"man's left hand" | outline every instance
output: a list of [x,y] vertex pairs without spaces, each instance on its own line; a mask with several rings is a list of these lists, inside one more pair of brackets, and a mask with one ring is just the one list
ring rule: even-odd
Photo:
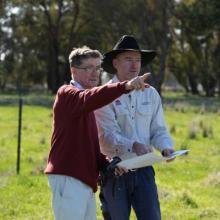
[[[167,148],[162,151],[162,155],[165,157],[169,157],[175,150],[172,148]],[[168,160],[166,161],[168,162],[172,161],[176,158],[173,158]]]

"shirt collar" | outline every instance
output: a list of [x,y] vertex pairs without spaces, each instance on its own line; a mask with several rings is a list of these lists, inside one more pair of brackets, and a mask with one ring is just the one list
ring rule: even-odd
[[116,74],[112,79],[113,84],[114,83],[119,82],[119,80]]
[[81,84],[73,80],[71,80],[70,83],[71,85],[77,87],[79,89],[84,89],[81,85]]

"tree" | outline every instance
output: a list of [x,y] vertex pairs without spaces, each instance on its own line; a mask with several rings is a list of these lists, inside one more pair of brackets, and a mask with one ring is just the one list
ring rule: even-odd
[[[105,52],[111,50],[116,41],[124,34],[130,34],[135,36],[138,40],[142,48],[150,49],[154,49],[158,52],[158,56],[154,64],[144,68],[144,71],[149,70],[151,71],[154,79],[151,83],[156,87],[160,94],[161,92],[161,87],[165,77],[166,63],[171,44],[170,23],[173,12],[173,1],[167,0],[160,1],[146,0],[139,0],[135,1],[131,0],[124,0],[118,1],[114,0],[110,1],[104,0],[100,1],[96,0],[90,0],[88,3],[90,7],[85,7],[86,12],[86,17],[93,21],[87,31],[95,36],[95,40],[91,42],[101,42],[101,50]],[[91,19],[91,10],[96,16]]]
[[[184,1],[178,5],[176,12],[177,21],[179,25],[174,27],[179,29],[180,33],[177,37],[176,46],[180,51],[182,47],[179,45],[184,45],[184,50],[188,50],[194,59],[192,60],[188,59],[188,64],[189,70],[191,69],[193,74],[187,74],[188,79],[193,93],[198,93],[197,88],[198,83],[202,84],[204,91],[205,89],[206,96],[214,96],[217,83],[219,81],[218,72],[217,62],[215,61],[218,56],[219,40],[218,42],[219,22],[219,14],[220,6],[219,1],[213,0],[215,1],[202,0],[200,1],[191,1],[193,2]],[[181,53],[182,61],[184,60],[185,53]]]
[[25,0],[26,1],[17,1],[7,2],[6,7],[5,5],[6,10],[11,16],[8,23],[8,30],[11,30],[11,36],[8,36],[8,41],[14,42],[16,49],[11,46],[8,47],[6,41],[3,44],[7,46],[9,53],[13,53],[20,59],[16,61],[18,72],[22,72],[22,83],[42,83],[46,80],[47,81],[48,89],[55,93],[58,87],[63,83],[66,78],[65,68],[66,58],[65,59],[66,52],[70,47],[70,45],[74,39],[74,31],[76,31],[76,23],[79,11],[79,0],[63,1],[65,0],[53,1],[44,0],[39,2],[33,0],[29,1]]

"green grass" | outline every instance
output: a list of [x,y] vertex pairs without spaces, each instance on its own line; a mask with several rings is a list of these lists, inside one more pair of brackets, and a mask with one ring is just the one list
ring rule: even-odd
[[[190,153],[186,156],[178,157],[174,162],[158,164],[155,167],[163,220],[195,220],[199,219],[210,220],[220,219],[220,153],[220,102],[216,97],[211,99],[171,94],[164,98],[165,117],[172,136],[174,138],[176,149],[190,149]],[[50,203],[50,190],[47,184],[47,178],[42,172],[46,164],[47,155],[50,147],[51,121],[51,109],[53,96],[24,96],[22,135],[20,174],[16,176],[17,140],[17,135],[18,113],[17,101],[18,97],[14,95],[0,95],[0,220],[48,220],[53,219]],[[97,214],[99,220],[101,220],[101,214],[98,207]],[[132,213],[132,220],[136,219]],[[97,197],[97,208],[99,202]]]

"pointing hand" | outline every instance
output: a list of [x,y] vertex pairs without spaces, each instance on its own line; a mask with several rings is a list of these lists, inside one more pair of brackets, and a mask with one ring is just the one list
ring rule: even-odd
[[145,88],[149,88],[150,86],[150,85],[145,83],[144,81],[147,79],[150,74],[151,73],[146,73],[141,76],[138,76],[128,81],[125,86],[126,86],[126,90],[142,90],[142,92]]

